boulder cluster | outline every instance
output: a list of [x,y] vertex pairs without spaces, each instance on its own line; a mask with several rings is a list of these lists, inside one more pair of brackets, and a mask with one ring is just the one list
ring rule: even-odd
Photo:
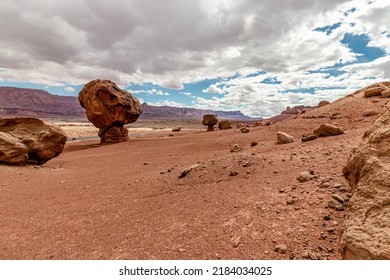
[[0,162],[12,164],[24,164],[29,163],[41,165],[45,163],[49,160],[61,154],[67,139],[66,133],[57,125],[36,118],[22,117],[9,117],[0,119]]

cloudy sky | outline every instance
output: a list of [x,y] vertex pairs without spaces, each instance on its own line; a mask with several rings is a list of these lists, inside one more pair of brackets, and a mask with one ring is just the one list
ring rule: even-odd
[[13,86],[45,89],[51,93],[76,96],[85,83],[96,78],[112,80],[142,101],[156,105],[166,105],[225,110],[237,110],[254,117],[267,117],[278,113],[289,105],[315,105],[323,99],[332,101],[377,81],[390,80],[390,1],[384,0],[205,0],[71,0],[64,1],[47,0],[0,0],[0,86]]

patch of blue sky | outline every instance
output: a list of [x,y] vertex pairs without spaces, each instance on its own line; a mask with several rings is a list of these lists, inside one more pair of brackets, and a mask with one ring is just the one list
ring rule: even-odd
[[334,68],[323,68],[321,69],[315,70],[311,70],[307,71],[307,74],[314,74],[318,73],[323,74],[325,74],[328,75],[323,78],[327,79],[331,77],[337,77],[342,75],[346,73],[347,73],[347,71],[341,70]]
[[330,35],[332,32],[334,30],[341,26],[342,23],[340,22],[336,23],[335,24],[322,27],[315,28],[314,31],[323,32],[327,34],[325,35]]
[[309,87],[307,88],[302,88],[292,89],[282,90],[279,92],[286,93],[298,93],[311,94],[311,95],[315,94],[317,90],[331,90],[342,89],[346,89],[346,87]]
[[347,12],[345,12],[342,14],[346,17],[352,13],[356,12],[358,10],[355,8],[356,7],[352,8],[351,9],[346,11]]
[[260,76],[267,74],[267,72],[262,70],[258,71],[257,72],[246,75],[245,74],[245,78],[248,78]]
[[259,83],[268,84],[281,84],[281,81],[278,80],[278,77],[274,76],[276,77],[269,77],[265,79],[264,79]]
[[373,61],[377,59],[386,55],[385,51],[380,48],[376,47],[369,47],[368,44],[370,41],[369,37],[365,34],[361,34],[357,35],[350,33],[346,33],[341,41],[342,44],[344,44],[350,48],[352,52],[361,55],[357,56],[357,61],[354,63],[365,63]]

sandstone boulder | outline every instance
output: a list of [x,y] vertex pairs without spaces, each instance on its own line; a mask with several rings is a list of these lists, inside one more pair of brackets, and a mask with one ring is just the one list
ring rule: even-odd
[[214,127],[218,122],[217,116],[213,114],[205,114],[207,115],[203,115],[202,125],[203,123],[203,125],[208,127],[207,131],[214,131]]
[[382,91],[384,91],[384,88],[380,86],[376,86],[378,87],[373,87],[368,89],[364,92],[364,96],[366,97],[370,97],[377,96],[381,95]]
[[172,128],[172,132],[180,132],[182,127],[180,125]]
[[390,88],[389,86],[386,90],[382,91],[381,95],[383,96],[381,97],[387,97],[385,98],[390,97]]
[[318,138],[320,136],[317,134],[303,134],[301,140],[302,142],[306,142],[314,140]]
[[128,130],[122,126],[126,124],[135,122],[142,112],[142,107],[138,100],[126,91],[119,88],[114,82],[107,80],[93,80],[85,85],[83,89],[80,92],[78,98],[81,106],[86,109],[86,113],[88,120],[94,124],[99,129],[99,134],[102,143],[114,143],[126,141],[128,140]]
[[378,111],[373,109],[367,109],[369,110],[365,110],[362,114],[364,116],[374,116],[378,115]]
[[293,143],[294,141],[294,137],[283,132],[277,132],[277,142],[275,143],[280,144],[284,144]]
[[330,102],[326,100],[323,100],[319,102],[317,106],[317,108],[323,107],[324,106],[330,104]]
[[61,154],[67,138],[66,133],[58,126],[35,118],[21,117],[0,118],[0,162],[3,162],[13,164],[23,164],[28,162],[36,164],[42,164],[55,157]]
[[341,240],[342,252],[344,259],[390,259],[390,163],[389,159],[390,149],[390,108],[389,104],[384,114],[366,131],[361,142],[358,147],[353,149],[346,165],[343,169],[343,174],[348,181],[352,189],[352,194],[345,224],[345,229]]
[[343,134],[344,132],[342,129],[336,126],[329,124],[321,124],[320,127],[313,131],[314,134],[318,134],[319,137],[324,137],[338,135]]
[[224,121],[221,121],[218,123],[218,127],[220,130],[231,129],[233,125],[231,121],[227,120],[222,120]]

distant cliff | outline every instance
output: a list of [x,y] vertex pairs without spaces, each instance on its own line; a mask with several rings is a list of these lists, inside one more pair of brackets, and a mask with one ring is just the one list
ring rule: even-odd
[[[18,115],[22,116],[49,117],[81,117],[85,118],[85,110],[79,104],[77,97],[71,96],[63,96],[53,95],[44,90],[34,89],[29,89],[10,87],[0,87],[0,116],[13,116]],[[142,106],[144,110],[140,118],[149,119],[168,119],[172,118],[179,119],[200,119],[205,114],[217,114],[219,118],[223,118],[235,120],[254,120],[238,111],[221,111],[203,110],[192,108],[182,108],[166,106],[152,106],[145,103]]]
[[80,106],[76,97],[53,95],[43,90],[8,87],[0,87],[0,116],[22,115],[25,116],[48,117],[62,116],[85,117],[85,110]]
[[204,110],[192,108],[188,108],[184,107],[184,108],[165,106],[153,106],[146,104],[148,103],[143,103],[142,106],[144,110],[140,118],[168,118],[166,119],[173,118],[181,118],[196,119],[200,119],[205,114],[216,114],[220,118],[232,119],[237,120],[253,120],[253,119],[243,114],[239,111],[220,111]]

